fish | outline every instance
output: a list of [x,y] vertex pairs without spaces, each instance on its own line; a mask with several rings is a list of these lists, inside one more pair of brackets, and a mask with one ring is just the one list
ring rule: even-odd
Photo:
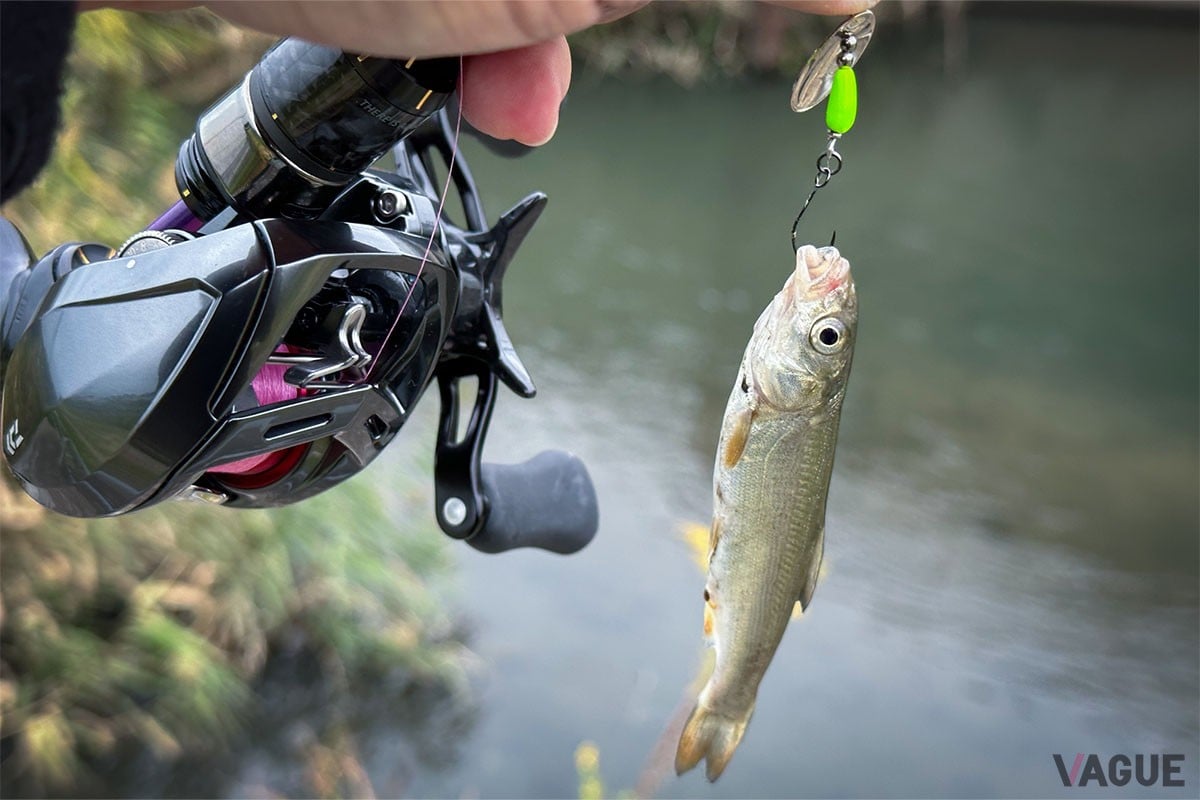
[[795,269],[756,322],[723,416],[714,469],[714,512],[709,536],[708,567],[704,592],[704,632],[716,651],[716,665],[682,729],[674,761],[679,776],[705,760],[708,781],[717,781],[743,737],[754,710],[759,685],[777,649],[797,603],[806,611],[818,583],[824,547],[826,506],[841,415],[857,332],[857,297],[848,262],[835,247],[802,246],[797,252]]

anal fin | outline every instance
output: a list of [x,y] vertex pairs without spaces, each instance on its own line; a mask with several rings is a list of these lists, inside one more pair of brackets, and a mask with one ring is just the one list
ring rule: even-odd
[[[810,566],[808,574],[802,587],[798,599],[801,613],[807,610],[817,586],[822,570],[825,535],[823,526],[817,540],[817,553]],[[793,618],[799,616],[793,612]]]

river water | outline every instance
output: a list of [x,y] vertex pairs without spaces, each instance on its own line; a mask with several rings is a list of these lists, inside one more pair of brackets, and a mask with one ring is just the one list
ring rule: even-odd
[[[662,797],[925,796],[1075,796],[1060,781],[1052,755],[1182,753],[1185,788],[1091,788],[1087,794],[1195,796],[1200,778],[1200,565],[1198,429],[1198,52],[1195,20],[1032,18],[974,10],[968,19],[965,56],[958,70],[944,69],[940,33],[883,28],[859,67],[860,117],[841,145],[846,167],[805,216],[801,237],[823,244],[834,230],[859,284],[860,328],[828,509],[827,573],[806,618],[792,624],[763,683],[753,723],[724,777],[710,786],[697,771],[681,779],[649,756],[701,664],[702,576],[679,532],[684,523],[706,523],[711,509],[711,466],[722,409],[753,322],[792,268],[787,233],[825,139],[820,114],[792,115],[784,82],[711,84],[689,90],[667,83],[577,79],[554,142],[521,160],[504,161],[464,144],[493,216],[532,188],[547,191],[552,202],[509,273],[505,297],[508,328],[541,393],[532,402],[501,395],[485,459],[518,462],[549,446],[574,450],[589,464],[602,502],[601,532],[588,550],[567,558],[532,551],[485,557],[462,546],[453,600],[471,626],[478,693],[469,723],[450,727],[444,753],[394,767],[414,715],[372,728],[362,753],[381,794],[439,797],[574,797],[578,787],[573,754],[582,741],[595,743],[609,794],[646,782]],[[432,396],[372,475],[382,486],[416,459],[427,469],[435,401]]]
[[[801,235],[824,244],[834,228],[860,288],[860,329],[828,510],[827,573],[808,615],[791,627],[762,685],[754,721],[724,777],[711,787],[698,772],[661,782],[665,797],[1065,795],[1052,754],[1185,753],[1182,797],[1197,792],[1200,694],[1198,580],[1198,128],[1197,27],[1043,19],[969,17],[964,63],[947,75],[938,36],[884,29],[859,67],[860,117],[840,147],[847,165],[805,216]],[[508,276],[505,320],[541,391],[533,402],[502,395],[486,458],[519,461],[548,446],[572,449],[591,466],[602,505],[602,527],[592,547],[569,559],[536,552],[489,556],[462,549],[459,601],[474,626],[473,647],[484,659],[479,716],[452,767],[419,772],[407,791],[414,796],[567,797],[577,789],[572,752],[584,739],[596,743],[609,792],[631,787],[700,664],[701,575],[679,535],[680,525],[711,513],[711,464],[723,406],[753,321],[789,272],[788,228],[823,143],[822,119],[789,112],[783,83],[679,87],[582,80],[573,92],[554,142],[522,160],[505,162],[466,148],[493,214],[534,187],[549,193],[551,204]],[[1135,786],[1105,794],[1172,794]]]

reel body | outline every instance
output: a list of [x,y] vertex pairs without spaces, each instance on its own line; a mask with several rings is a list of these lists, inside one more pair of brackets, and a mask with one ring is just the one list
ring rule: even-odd
[[[8,288],[0,327],[3,382],[0,411],[4,455],[20,483],[37,501],[60,513],[89,517],[122,514],[171,498],[190,497],[238,507],[278,506],[307,498],[357,474],[393,439],[427,388],[437,381],[442,404],[435,470],[437,518],[444,531],[489,553],[529,545],[568,554],[588,544],[599,524],[595,492],[581,460],[555,451],[517,465],[482,465],[482,449],[500,381],[525,398],[536,391],[502,324],[502,280],[512,257],[545,206],[545,194],[531,194],[489,227],[472,178],[442,110],[395,145],[396,173],[365,170],[347,182],[314,218],[310,202],[302,219],[260,215],[245,192],[235,198],[210,181],[206,205],[223,196],[224,210],[200,217],[179,206],[114,252],[96,244],[64,244],[30,267],[11,224],[1,230],[0,295]],[[454,160],[448,184],[461,202],[463,225],[440,218],[435,166]],[[465,436],[456,438],[463,380],[479,380]],[[263,215],[276,213],[281,204],[274,193]]]

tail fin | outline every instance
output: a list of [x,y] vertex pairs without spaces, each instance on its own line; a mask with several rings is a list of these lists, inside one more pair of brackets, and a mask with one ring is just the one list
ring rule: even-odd
[[721,715],[696,704],[683,729],[676,754],[675,765],[676,772],[681,775],[696,766],[702,758],[706,759],[706,778],[714,783],[724,770],[741,740],[753,712],[752,705],[740,719]]

